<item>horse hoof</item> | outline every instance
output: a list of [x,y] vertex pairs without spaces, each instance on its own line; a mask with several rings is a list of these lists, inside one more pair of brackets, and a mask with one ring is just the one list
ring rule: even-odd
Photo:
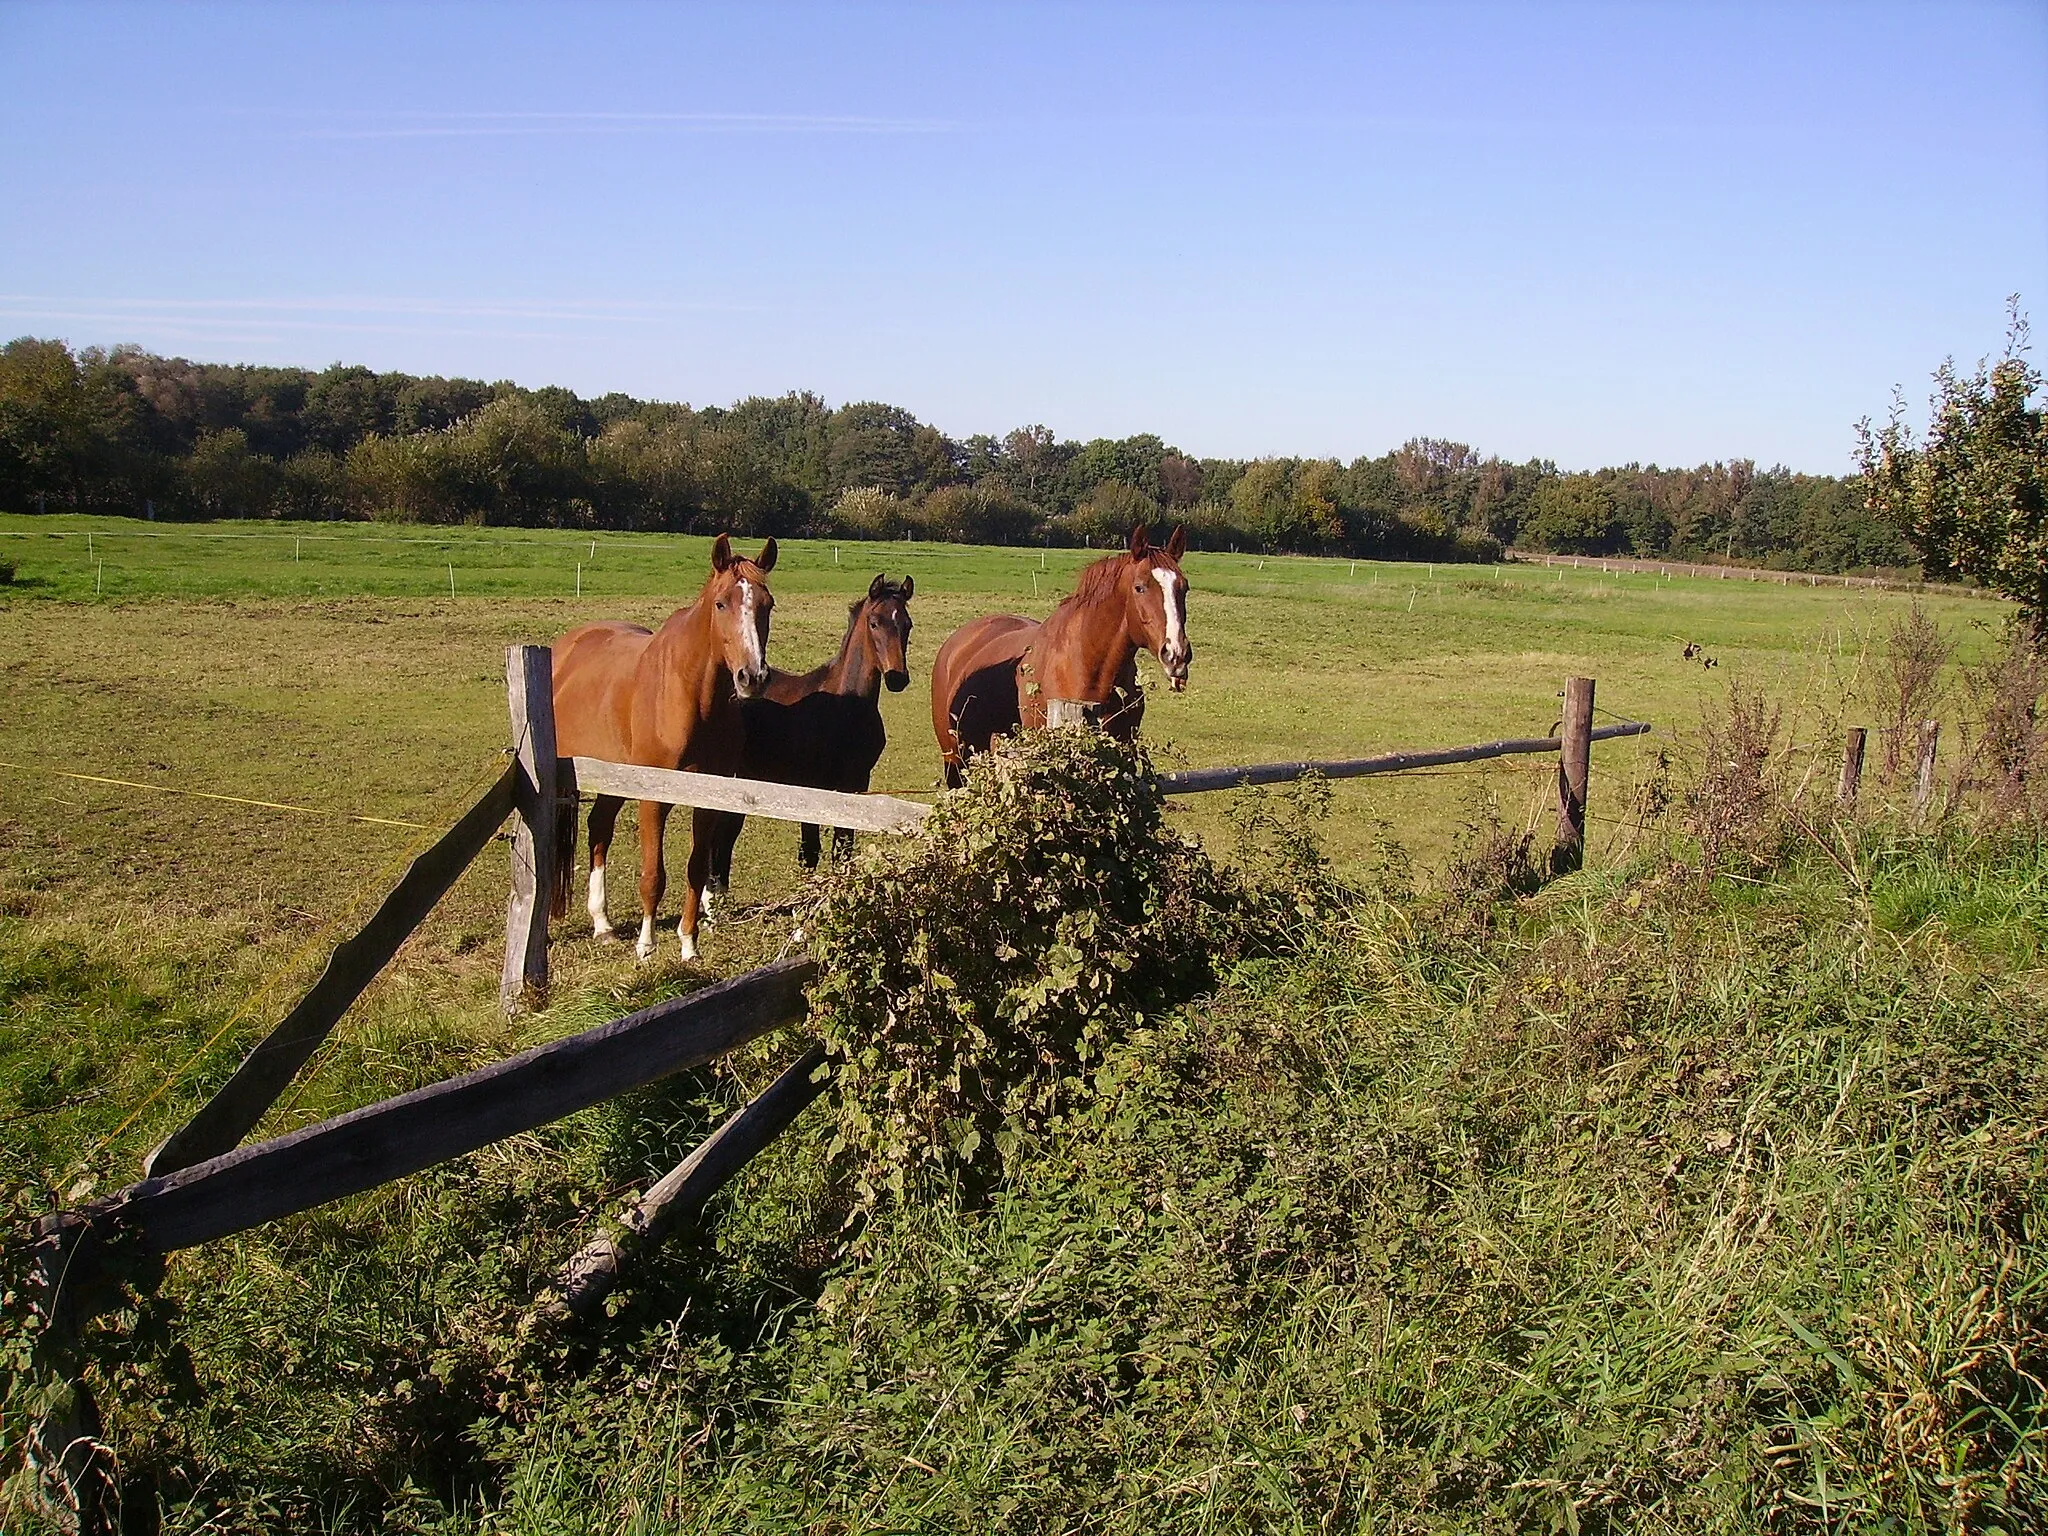
[[698,948],[694,937],[689,935],[680,935],[679,940],[679,953],[681,961],[685,963],[695,962],[698,958]]
[[593,939],[609,941],[615,937],[615,929],[610,923],[605,922],[594,925],[593,930]]

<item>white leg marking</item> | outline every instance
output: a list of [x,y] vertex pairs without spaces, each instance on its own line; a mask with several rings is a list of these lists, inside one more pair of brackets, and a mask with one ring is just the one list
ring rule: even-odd
[[697,961],[698,956],[698,948],[694,935],[684,931],[679,922],[678,935],[680,959],[685,963]]
[[654,918],[650,915],[644,915],[640,933],[635,946],[636,957],[643,961],[653,957],[656,947]]
[[718,897],[717,887],[707,886],[700,895],[700,919],[707,921],[711,918]]
[[591,869],[588,887],[587,909],[592,920],[594,935],[600,938],[610,938],[614,931],[607,917],[604,865],[597,865]]

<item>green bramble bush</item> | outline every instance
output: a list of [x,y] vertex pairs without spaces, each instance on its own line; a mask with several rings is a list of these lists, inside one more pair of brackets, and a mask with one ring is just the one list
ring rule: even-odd
[[975,760],[964,787],[939,801],[921,836],[876,847],[830,880],[814,930],[822,978],[812,991],[811,1018],[842,1062],[835,1155],[853,1160],[858,1207],[901,1195],[913,1169],[957,1169],[1009,1155],[1021,1134],[1108,1085],[1094,1080],[1105,1046],[1145,1017],[1188,1000],[1214,983],[1220,965],[1283,937],[1321,866],[1305,840],[1292,858],[1250,880],[1213,862],[1196,842],[1171,830],[1145,753],[1093,730],[1066,727],[1009,740]]

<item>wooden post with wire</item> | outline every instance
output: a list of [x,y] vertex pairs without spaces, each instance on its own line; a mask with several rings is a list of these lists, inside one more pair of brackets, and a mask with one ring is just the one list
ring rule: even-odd
[[1556,839],[1551,860],[1554,873],[1567,873],[1583,867],[1585,824],[1595,690],[1593,678],[1570,677],[1564,693],[1565,704],[1560,729],[1560,758],[1557,784],[1558,816]]
[[1918,759],[1913,806],[1915,819],[1923,817],[1932,797],[1940,727],[1937,721],[1928,720],[1920,723],[1918,739]]
[[556,738],[552,701],[552,659],[549,647],[521,645],[508,650],[507,678],[512,750],[518,772],[512,804],[517,823],[511,845],[511,892],[507,906],[505,959],[501,976],[500,1001],[505,1014],[513,1015],[543,1003],[548,987],[548,924],[556,855],[555,823],[559,813]]
[[1867,733],[1864,727],[1852,727],[1846,733],[1837,794],[1838,806],[1845,809],[1853,808],[1858,800],[1865,755]]

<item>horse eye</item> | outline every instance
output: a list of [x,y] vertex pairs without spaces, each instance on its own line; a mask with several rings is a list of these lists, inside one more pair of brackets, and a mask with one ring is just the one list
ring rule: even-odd
[[724,601],[721,600],[716,602],[715,606],[717,610],[724,611],[727,605]]

